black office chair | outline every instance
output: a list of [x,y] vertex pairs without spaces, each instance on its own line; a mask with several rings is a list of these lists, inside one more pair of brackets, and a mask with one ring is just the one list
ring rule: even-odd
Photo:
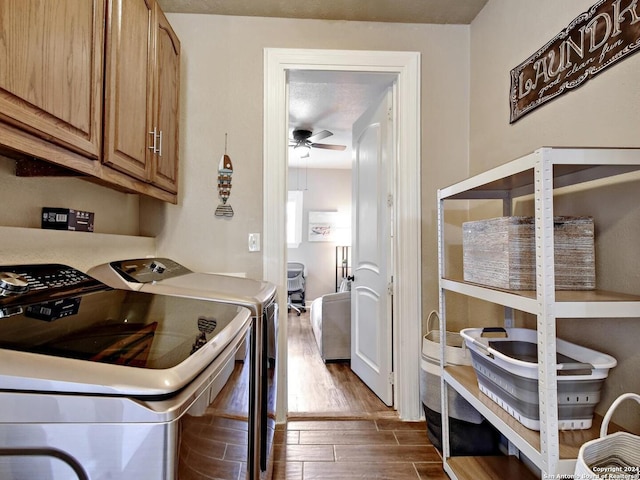
[[297,262],[288,262],[287,269],[288,311],[295,310],[300,317],[301,312],[306,312],[305,303],[305,269],[304,264]]

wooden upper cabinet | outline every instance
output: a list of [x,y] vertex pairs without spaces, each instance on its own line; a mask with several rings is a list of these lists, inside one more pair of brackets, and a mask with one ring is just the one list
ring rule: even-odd
[[107,165],[173,193],[177,192],[178,146],[178,123],[180,44],[164,15],[154,0],[111,0],[107,21],[105,110],[105,129],[103,162]]
[[151,177],[152,183],[163,189],[176,193],[177,189],[179,154],[179,103],[180,61],[180,43],[162,11],[157,10],[156,48],[155,113],[155,124],[160,137],[157,143],[157,153],[153,160]]
[[[102,183],[124,191],[144,194],[173,203],[177,202],[180,58],[180,43],[156,0],[0,0],[0,151],[21,160],[16,174],[24,176],[75,174],[100,179]],[[39,159],[54,165],[44,168]]]
[[153,56],[154,44],[155,0],[110,0],[109,5],[107,23],[105,102],[105,125],[103,163],[145,181],[149,180],[151,172],[151,157],[153,153],[149,147],[153,145],[153,134],[149,134],[153,113],[153,84],[154,60]]
[[53,1],[31,0],[0,0],[0,120],[30,133],[93,159],[99,158],[101,151],[102,128],[103,60],[105,0],[57,0]]

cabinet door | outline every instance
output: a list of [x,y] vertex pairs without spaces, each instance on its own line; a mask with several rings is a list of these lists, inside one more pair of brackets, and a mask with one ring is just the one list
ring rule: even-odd
[[180,71],[180,43],[163,13],[158,8],[156,36],[156,124],[161,136],[158,142],[158,148],[153,160],[151,179],[154,185],[174,193],[177,193],[177,183],[179,152],[179,93]]
[[153,96],[152,84],[154,59],[153,54],[153,26],[155,22],[154,0],[110,0],[107,22],[105,107],[105,126],[103,162],[112,167],[147,182],[150,176],[152,149],[154,136],[151,132]]
[[105,0],[58,0],[52,1],[30,0],[0,0],[0,119],[40,137],[71,149],[96,160],[100,155],[102,131],[102,95]]

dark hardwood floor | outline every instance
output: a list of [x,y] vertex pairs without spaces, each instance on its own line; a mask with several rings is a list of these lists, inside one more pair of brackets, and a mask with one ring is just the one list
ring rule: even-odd
[[292,313],[288,317],[288,391],[289,409],[287,425],[278,425],[274,441],[273,480],[444,480],[448,478],[443,470],[440,454],[427,439],[425,422],[402,422],[393,409],[383,404],[350,369],[348,362],[323,364],[310,327],[308,312],[299,317]]

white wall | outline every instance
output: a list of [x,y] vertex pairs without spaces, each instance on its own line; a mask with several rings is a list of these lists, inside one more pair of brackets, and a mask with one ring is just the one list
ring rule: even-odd
[[[262,274],[262,257],[260,253],[248,253],[247,234],[262,230],[263,48],[287,48],[421,51],[422,71],[421,112],[422,116],[423,244],[423,275],[426,279],[424,302],[429,309],[437,307],[437,268],[435,224],[436,188],[467,171],[468,145],[469,26],[422,25],[176,14],[168,14],[169,19],[182,43],[181,190],[178,206],[173,206],[146,199],[141,200],[142,233],[158,235],[159,252],[192,267],[212,271],[246,272],[250,276],[260,278]],[[215,182],[218,159],[224,152],[224,132],[229,138],[228,152],[234,163],[233,187],[229,201],[236,213],[232,219],[214,218],[213,212],[218,202]]]
[[302,244],[297,248],[291,248],[287,250],[288,260],[304,263],[307,271],[305,296],[308,304],[316,298],[328,293],[335,292],[336,242],[309,242],[308,230],[309,212],[316,211],[337,212],[346,218],[351,218],[351,170],[339,169],[311,169],[289,169],[289,189],[303,191]]
[[[5,202],[0,212],[0,264],[8,265],[32,263],[62,263],[85,271],[96,264],[118,259],[148,256],[155,254],[155,239],[139,236],[139,195],[127,194],[77,178],[69,177],[15,177],[15,160],[0,156],[0,188]],[[42,206],[71,208],[95,213],[94,233],[44,230],[40,228]]]
[[[513,124],[509,125],[509,72],[545,44],[593,4],[593,0],[574,0],[567,2],[552,0],[539,0],[534,3],[528,0],[490,0],[471,26],[471,49],[470,172],[476,173],[511,160],[543,146],[579,146],[640,147],[640,55],[635,54],[617,63],[582,86],[536,109]],[[593,215],[596,227],[596,281],[598,288],[637,294],[640,290],[640,256],[637,248],[640,229],[639,175],[630,175],[623,178],[599,183],[598,187],[565,195],[555,201],[554,213],[569,215]],[[619,361],[605,384],[604,397],[596,411],[603,413],[615,397],[626,391],[640,392],[640,379],[637,374],[640,364],[640,354],[637,345],[640,329],[638,319],[571,320],[559,319],[558,336],[612,355]],[[624,425],[640,431],[640,421],[636,405],[623,405],[615,418]]]
[[95,232],[125,235],[137,235],[139,231],[139,195],[127,194],[74,177],[16,177],[15,172],[15,161],[0,155],[0,190],[5,200],[3,207],[0,211],[0,226],[6,226],[32,228],[40,228],[41,214],[42,207],[60,207],[95,212]]
[[534,10],[532,3],[526,0],[490,0],[472,24],[471,33],[471,138],[470,142],[471,170],[473,174],[544,146],[639,146],[638,127],[640,123],[640,91],[637,87],[640,76],[640,55],[632,55],[604,71],[584,85],[541,106],[511,125],[509,123],[509,102],[510,70],[520,64],[567,26],[576,17],[594,4],[594,0],[575,0],[560,2],[553,0],[536,0]]
[[155,254],[155,239],[147,237],[80,232],[44,230],[34,228],[6,227],[0,226],[0,264],[6,265],[50,263],[58,263],[70,266],[85,272],[95,265],[120,259],[148,257]]

